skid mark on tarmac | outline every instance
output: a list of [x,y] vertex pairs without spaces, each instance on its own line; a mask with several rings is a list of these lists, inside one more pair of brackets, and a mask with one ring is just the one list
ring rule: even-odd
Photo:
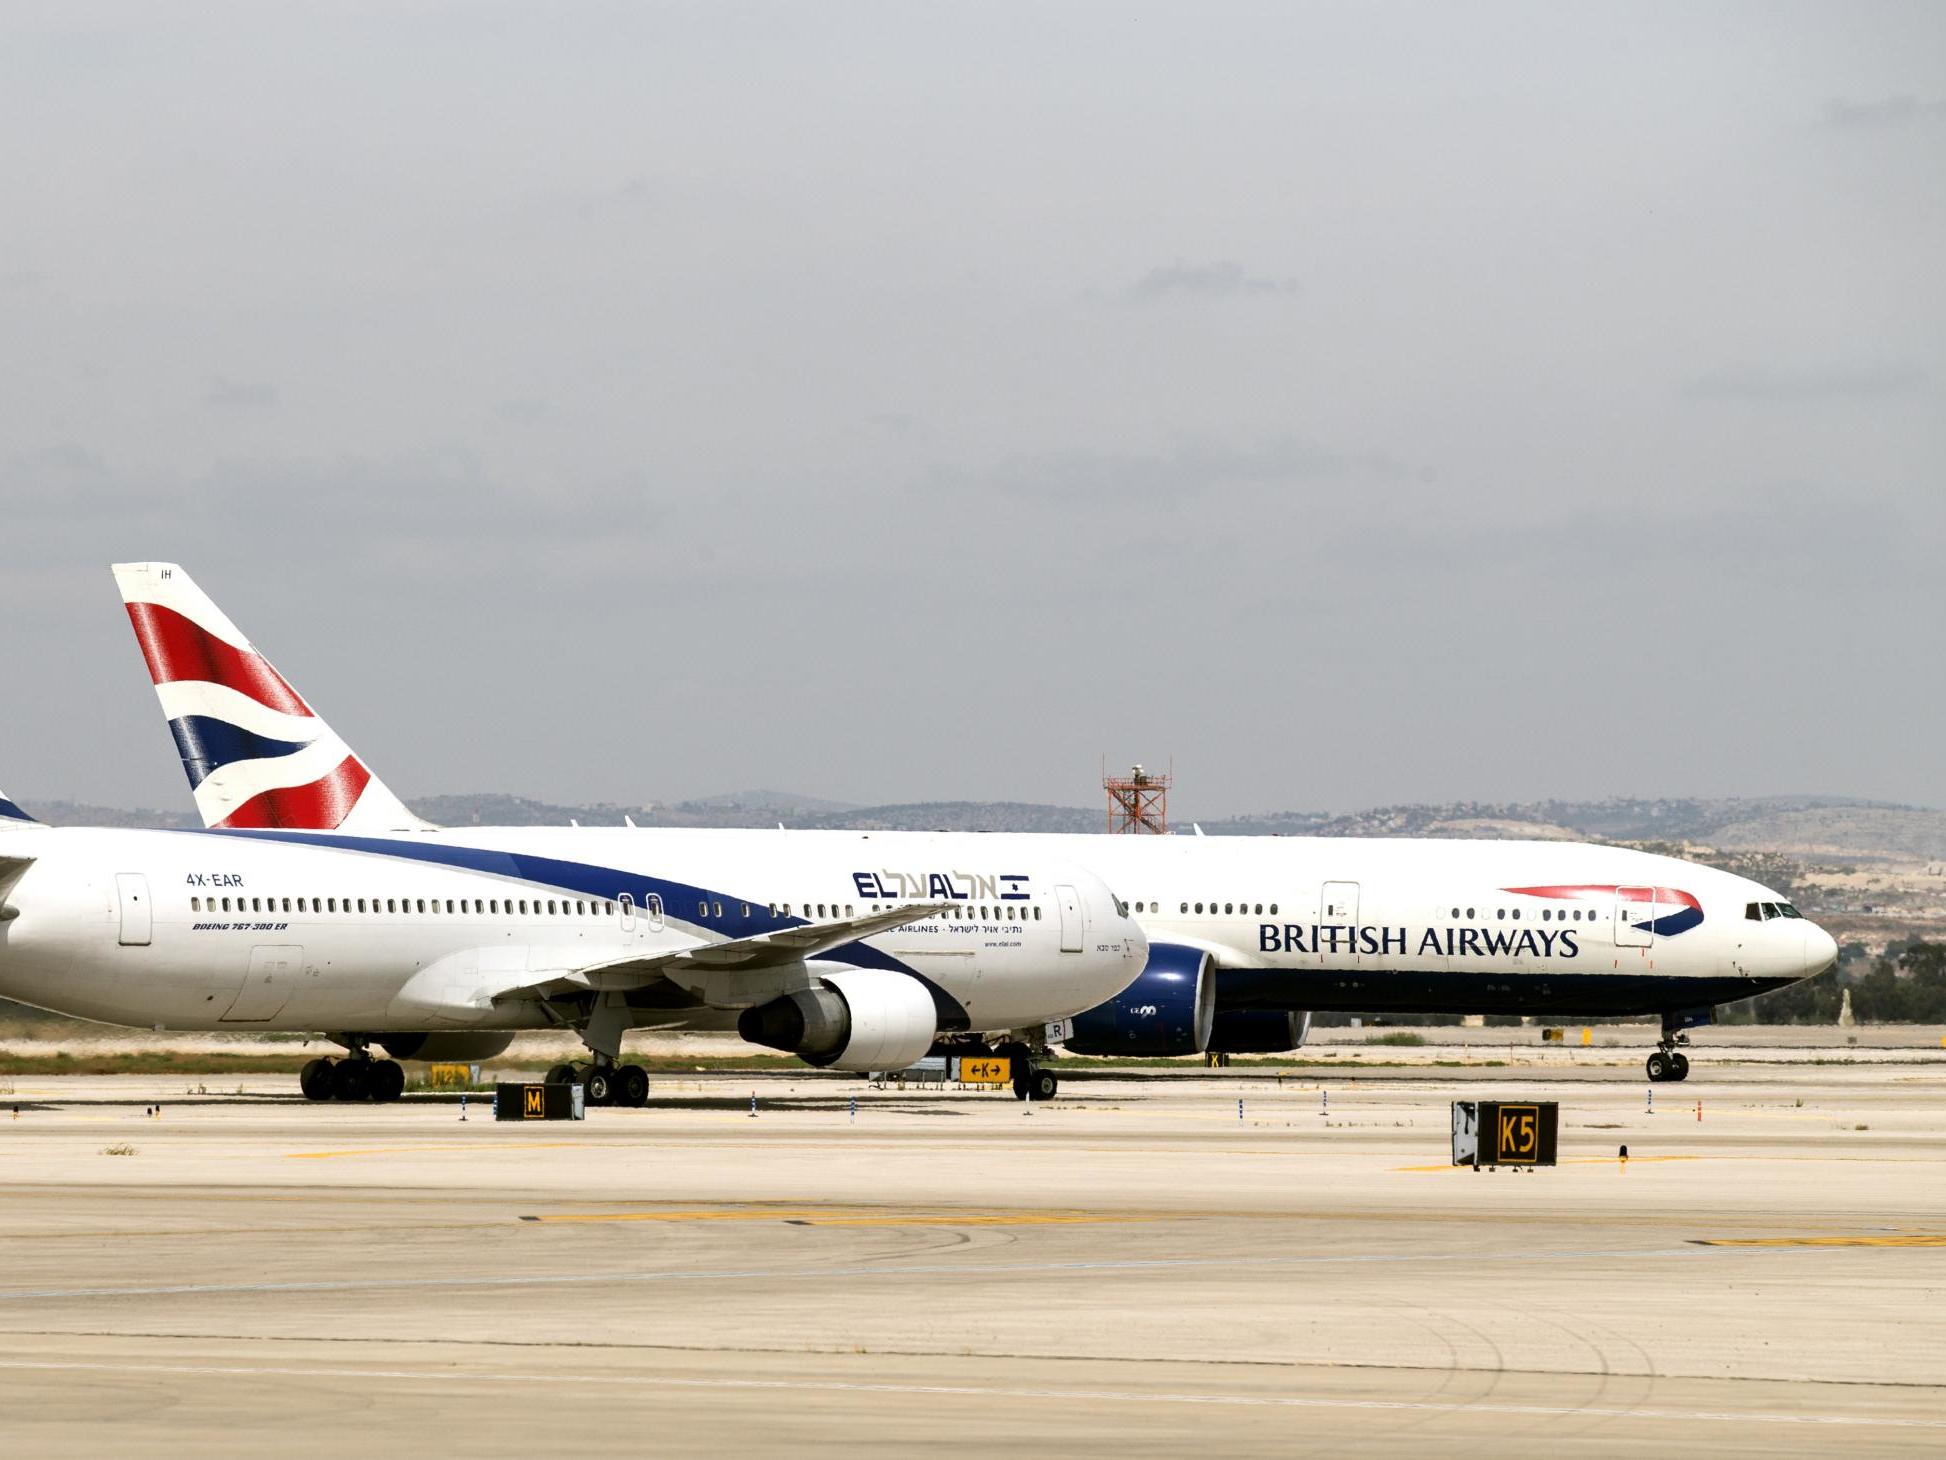
[[1065,1403],[1188,1405],[1234,1408],[1454,1414],[1689,1423],[1708,1422],[1946,1431],[1946,1419],[1750,1410],[1745,1411],[1454,1401],[1422,1401],[994,1385],[719,1378],[489,1370],[466,1374],[443,1370],[337,1366],[203,1365],[91,1361],[0,1360],[0,1371],[232,1378],[394,1380],[410,1383],[573,1385],[670,1390],[787,1392],[1019,1400]]
[[1692,1239],[1693,1245],[1717,1247],[1776,1248],[1946,1248],[1946,1233],[1904,1233],[1900,1234],[1810,1236],[1757,1238]]

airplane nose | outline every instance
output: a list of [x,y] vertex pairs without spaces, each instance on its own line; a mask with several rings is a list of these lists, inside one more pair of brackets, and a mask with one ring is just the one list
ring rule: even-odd
[[1818,925],[1807,921],[1805,925],[1803,955],[1805,976],[1811,976],[1821,973],[1835,964],[1838,956],[1838,947],[1834,938]]

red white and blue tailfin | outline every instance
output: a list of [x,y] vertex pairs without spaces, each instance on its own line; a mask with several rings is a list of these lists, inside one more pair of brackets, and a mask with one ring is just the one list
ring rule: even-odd
[[178,565],[149,563],[114,565],[113,572],[206,826],[254,829],[272,828],[369,832],[427,829],[347,746]]

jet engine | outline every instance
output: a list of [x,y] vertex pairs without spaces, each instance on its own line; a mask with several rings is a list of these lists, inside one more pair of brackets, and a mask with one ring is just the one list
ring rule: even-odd
[[821,974],[817,985],[742,1011],[737,1021],[738,1034],[748,1042],[790,1052],[813,1066],[851,1071],[896,1070],[906,1068],[928,1053],[937,1034],[937,1012],[931,993],[920,981],[899,972],[838,968]]
[[1209,1048],[1215,1015],[1215,981],[1206,952],[1170,944],[1151,944],[1143,972],[1119,996],[1074,1016],[1065,1046],[1072,1053],[1091,1055],[1167,1056],[1199,1053]]
[[382,1034],[373,1037],[392,1058],[448,1062],[476,1062],[496,1057],[509,1047],[514,1037],[511,1032],[442,1031],[426,1033]]
[[1208,1052],[1226,1054],[1264,1054],[1281,1053],[1299,1048],[1309,1032],[1310,1013],[1265,1009],[1231,1009],[1216,1012],[1207,1048]]

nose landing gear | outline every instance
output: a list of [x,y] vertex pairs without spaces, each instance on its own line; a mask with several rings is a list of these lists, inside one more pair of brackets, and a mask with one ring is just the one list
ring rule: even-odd
[[1035,1052],[1024,1042],[1011,1042],[1000,1046],[995,1051],[996,1056],[1011,1060],[1013,1072],[1012,1087],[1016,1100],[1042,1102],[1053,1099],[1058,1092],[1059,1082],[1055,1073],[1037,1063],[1034,1057]]
[[1689,1038],[1685,1030],[1674,1025],[1665,1017],[1656,1051],[1649,1056],[1646,1062],[1647,1077],[1652,1083],[1681,1081],[1687,1078],[1690,1066],[1688,1058],[1680,1048],[1689,1044]]

